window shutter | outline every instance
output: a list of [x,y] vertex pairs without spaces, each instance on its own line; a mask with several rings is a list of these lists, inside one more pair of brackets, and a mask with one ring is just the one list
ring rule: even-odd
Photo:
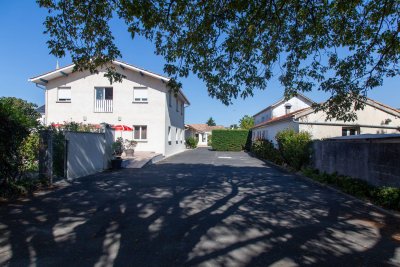
[[70,101],[71,99],[71,88],[58,88],[58,101]]
[[146,88],[134,88],[134,101],[137,102],[147,102],[148,100],[148,89]]

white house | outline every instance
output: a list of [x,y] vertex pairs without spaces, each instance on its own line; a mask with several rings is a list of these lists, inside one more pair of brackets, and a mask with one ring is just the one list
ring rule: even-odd
[[357,120],[353,122],[347,122],[336,120],[327,121],[325,112],[320,111],[315,113],[312,107],[313,101],[302,95],[298,95],[288,100],[282,99],[254,115],[255,125],[252,130],[252,140],[265,139],[276,143],[275,137],[278,132],[288,128],[293,129],[298,132],[301,131],[306,131],[310,133],[313,139],[320,139],[341,136],[364,134],[396,133],[400,128],[400,112],[396,109],[370,99],[366,99],[366,105],[364,109],[357,111]]
[[186,129],[185,134],[186,138],[190,137],[194,137],[199,140],[198,141],[198,146],[207,146],[208,144],[208,140],[212,133],[212,130],[219,129],[224,129],[224,126],[209,126],[206,124],[189,124],[185,126]]
[[137,151],[151,151],[168,156],[185,150],[184,137],[184,129],[185,107],[190,104],[188,100],[181,90],[177,95],[171,93],[167,85],[169,78],[154,73],[117,60],[112,62],[117,71],[125,76],[122,82],[110,84],[108,78],[104,77],[107,68],[98,69],[99,74],[92,74],[88,71],[80,72],[73,72],[74,64],[28,79],[45,90],[45,124],[69,122],[71,121],[90,124],[107,123],[113,125],[125,125],[134,129],[130,132],[116,132],[116,136],[122,135],[123,138],[138,140]]

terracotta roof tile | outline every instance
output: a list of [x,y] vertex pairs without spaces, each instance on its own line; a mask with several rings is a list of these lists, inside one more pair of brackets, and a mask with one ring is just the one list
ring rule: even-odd
[[225,127],[220,125],[214,126],[209,126],[206,124],[188,124],[187,126],[195,130],[195,131],[202,132],[210,132],[215,129],[225,129]]
[[258,124],[253,127],[253,129],[256,128],[266,125],[276,122],[282,121],[293,117],[297,114],[306,110],[311,109],[311,107],[306,107],[308,108],[305,108],[298,110],[295,111],[278,117],[275,117],[269,120]]

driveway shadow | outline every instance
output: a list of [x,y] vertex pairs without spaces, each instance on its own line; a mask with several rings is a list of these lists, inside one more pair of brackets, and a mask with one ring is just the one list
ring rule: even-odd
[[175,164],[167,162],[140,169],[106,172],[76,180],[73,185],[29,200],[12,203],[0,207],[0,265],[17,266],[35,265],[40,266],[69,266],[73,265],[94,266],[196,266],[200,265],[223,266],[268,266],[273,264],[319,266],[379,266],[400,264],[399,220],[326,189],[265,166],[253,167],[216,166],[211,164]]

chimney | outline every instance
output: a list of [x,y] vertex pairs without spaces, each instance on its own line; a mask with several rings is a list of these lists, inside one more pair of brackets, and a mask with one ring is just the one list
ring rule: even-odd
[[289,114],[291,111],[290,112],[292,105],[290,103],[286,103],[285,106],[285,114]]

